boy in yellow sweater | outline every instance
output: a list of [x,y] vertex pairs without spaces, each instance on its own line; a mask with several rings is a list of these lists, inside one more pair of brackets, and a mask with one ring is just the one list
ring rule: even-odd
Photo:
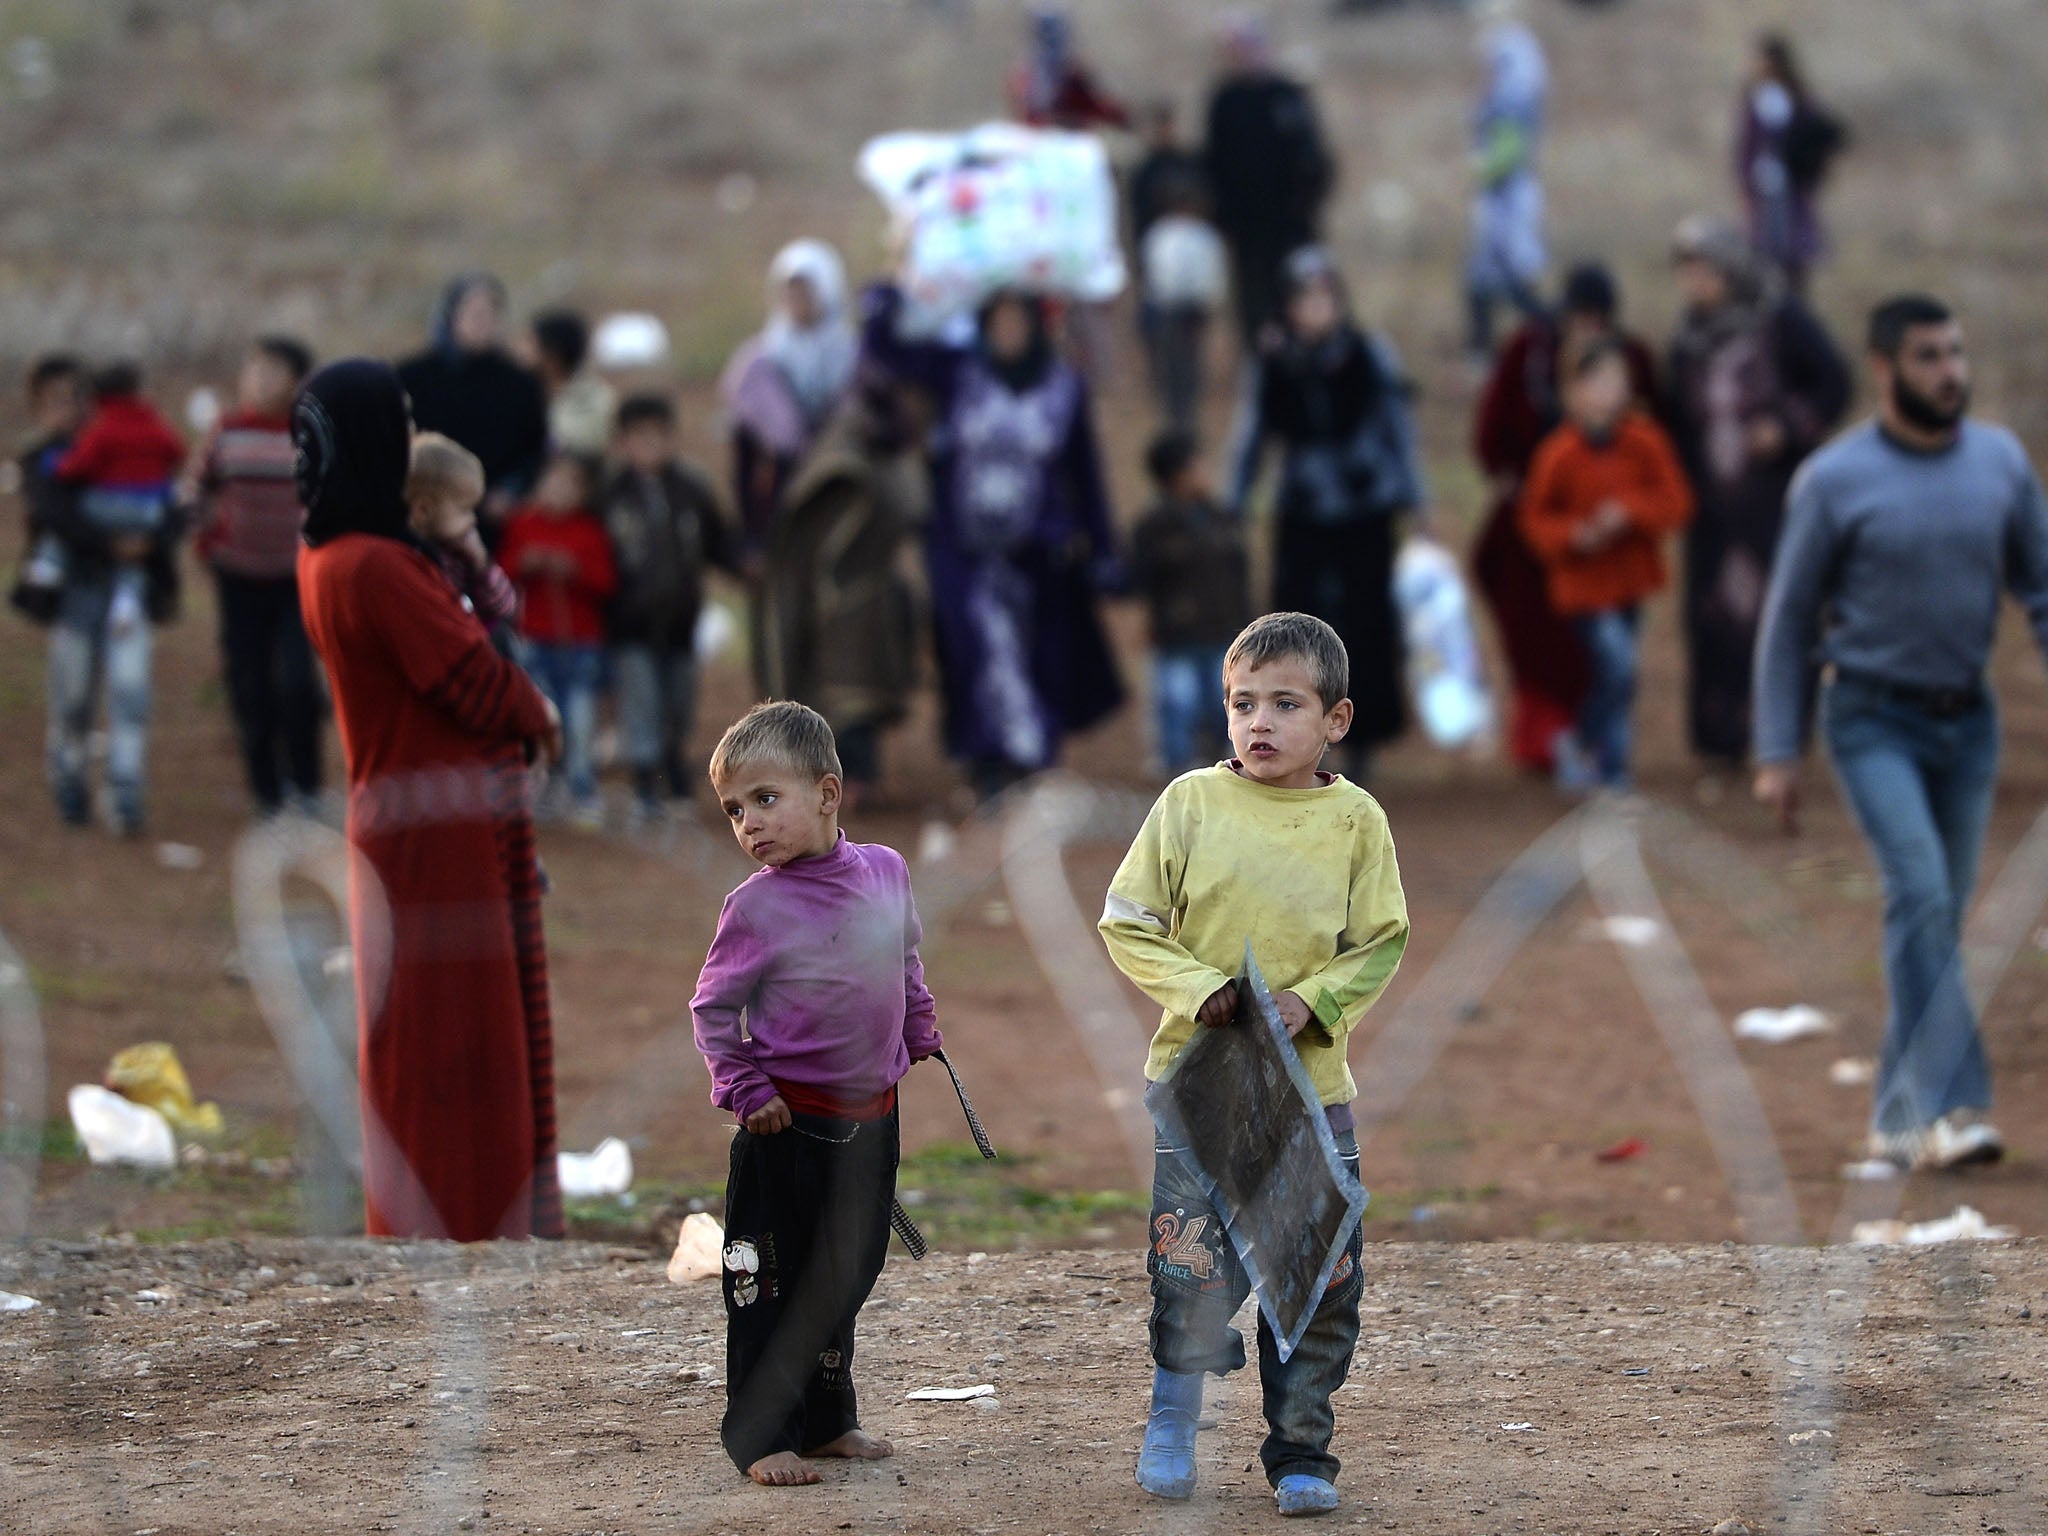
[[[1236,1014],[1236,974],[1248,941],[1327,1114],[1348,1172],[1358,1172],[1350,1104],[1357,1092],[1345,1058],[1348,1035],[1391,980],[1407,941],[1408,915],[1386,816],[1370,794],[1320,766],[1351,725],[1348,655],[1334,629],[1308,614],[1282,613],[1260,618],[1242,631],[1226,653],[1223,681],[1233,761],[1188,773],[1165,789],[1111,884],[1100,929],[1115,964],[1165,1010],[1145,1069],[1158,1080],[1200,1027],[1228,1027]],[[1250,1283],[1187,1154],[1162,1138],[1156,1152],[1151,1238],[1153,1398],[1136,1478],[1160,1498],[1185,1499],[1195,1485],[1194,1447],[1204,1373],[1226,1374],[1246,1364],[1244,1340],[1229,1324]],[[1312,1515],[1336,1508],[1332,1396],[1346,1378],[1358,1334],[1362,1283],[1360,1237],[1356,1227],[1306,1333],[1284,1364],[1263,1315],[1259,1327],[1260,1372],[1268,1431],[1260,1456],[1282,1515]]]

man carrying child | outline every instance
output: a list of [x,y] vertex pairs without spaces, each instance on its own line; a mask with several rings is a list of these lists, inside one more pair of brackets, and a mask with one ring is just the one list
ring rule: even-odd
[[108,715],[107,785],[114,822],[126,836],[139,836],[144,826],[143,784],[150,703],[151,625],[171,618],[177,602],[173,481],[185,459],[185,444],[142,393],[140,371],[127,363],[103,368],[93,379],[94,408],[51,474],[58,493],[49,504],[70,563],[50,649],[50,774],[61,816],[73,826],[90,820],[86,748],[103,682]]
[[[1387,817],[1369,793],[1320,766],[1350,727],[1349,658],[1334,629],[1308,614],[1282,613],[1259,618],[1238,635],[1224,658],[1223,690],[1233,760],[1183,776],[1164,791],[1110,885],[1100,931],[1117,966],[1164,1009],[1145,1069],[1149,1080],[1165,1075],[1200,1027],[1231,1027],[1237,1013],[1236,977],[1248,942],[1323,1104],[1347,1170],[1356,1178],[1358,1158],[1350,1105],[1357,1092],[1345,1058],[1348,1037],[1394,975],[1408,937],[1407,913]],[[1205,1373],[1226,1374],[1245,1365],[1244,1341],[1228,1322],[1249,1291],[1248,1277],[1187,1151],[1161,1139],[1155,1166],[1151,1249],[1153,1396],[1136,1478],[1160,1498],[1187,1499],[1195,1488],[1195,1437]],[[1259,1328],[1260,1371],[1268,1430],[1260,1457],[1282,1515],[1312,1515],[1336,1508],[1333,1395],[1346,1378],[1358,1334],[1363,1280],[1357,1227],[1299,1344],[1285,1361],[1263,1316]]]

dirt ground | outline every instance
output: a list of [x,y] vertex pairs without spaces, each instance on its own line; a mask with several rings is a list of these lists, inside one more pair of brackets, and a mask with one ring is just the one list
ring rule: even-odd
[[[304,326],[324,349],[409,346],[439,267],[494,260],[520,295],[654,306],[672,317],[693,452],[720,457],[709,378],[757,313],[757,269],[781,238],[807,228],[839,235],[860,267],[878,219],[846,163],[864,133],[985,111],[1017,35],[1011,10],[965,6],[942,28],[914,7],[799,13],[723,2],[700,11],[621,3],[580,33],[544,7],[491,5],[397,21],[351,8],[142,7],[127,21],[79,16],[51,33],[62,88],[0,124],[0,255],[15,263],[0,314],[0,353],[67,340],[105,348],[129,321],[162,342],[164,398],[231,365],[235,319]],[[195,570],[185,620],[160,634],[150,839],[134,845],[57,826],[41,786],[41,645],[34,629],[0,615],[0,921],[36,993],[48,1067],[42,1114],[20,1107],[11,1145],[44,1151],[33,1230],[177,1237],[304,1230],[299,1098],[238,964],[229,871],[248,818],[222,699],[210,591]],[[1026,931],[1003,817],[964,822],[958,780],[936,752],[929,697],[889,742],[889,784],[849,828],[914,855],[929,969],[951,1045],[1005,1161],[957,1200],[941,1186],[965,1131],[943,1085],[912,1079],[905,1129],[941,1245],[1131,1241],[1142,1176],[1120,1127],[1136,1074],[1083,1051],[1085,1015],[1109,1017],[1113,1061],[1134,1060],[1150,1010],[1116,981],[1077,1001],[1056,984],[1098,963],[1087,925],[1148,792],[1142,616],[1120,604],[1111,616],[1135,703],[1068,753],[1067,768],[1103,795],[1095,821],[1063,851],[1068,900],[1053,938]],[[1714,1240],[1745,1235],[1699,1104],[1584,894],[1561,903],[1440,1031],[1434,1062],[1366,1144],[1374,1237]],[[1806,15],[1818,73],[1859,134],[1831,201],[1839,250],[1817,297],[1842,336],[1873,293],[1911,278],[1958,292],[1973,315],[1984,408],[2048,446],[2048,367],[2036,338],[2041,168],[2003,151],[2031,103],[2048,32],[2009,5],[1943,18],[1892,0],[1881,27],[1861,0]],[[1837,1230],[1868,1091],[1831,1081],[1836,1061],[1874,1055],[1882,1024],[1874,871],[1821,772],[1804,835],[1780,839],[1734,782],[1703,780],[1681,745],[1682,660],[1670,601],[1651,608],[1639,737],[1648,863],[1670,923],[1722,1023],[1751,1005],[1818,1004],[1836,1021],[1826,1038],[1738,1049],[1811,1238]],[[582,1229],[661,1245],[684,1206],[716,1192],[726,1135],[687,1037],[687,1001],[720,898],[746,867],[702,807],[662,837],[546,835],[564,1144],[628,1137],[643,1181],[639,1206],[581,1213]],[[1440,528],[1462,544],[1483,508],[1463,444],[1471,398],[1456,365],[1457,178],[1468,75],[1462,23],[1428,7],[1365,26],[1290,15],[1288,59],[1314,76],[1346,171],[1331,227],[1366,312],[1388,325],[1416,372]],[[1674,302],[1657,254],[1677,212],[1725,202],[1719,143],[1741,41],[1769,6],[1536,7],[1560,82],[1550,169],[1559,252],[1613,251],[1644,329],[1660,333]],[[1411,738],[1378,765],[1415,923],[1406,966],[1353,1049],[1462,978],[1430,972],[1488,889],[1567,807],[1496,762],[1452,760]],[[1986,1024],[2011,1160],[1984,1176],[1910,1181],[1904,1214],[1936,1217],[1965,1199],[2024,1233],[2047,1232],[2048,954],[2027,920]],[[62,1095],[130,1042],[168,1038],[229,1123],[225,1158],[152,1178],[87,1169],[63,1124]],[[1995,879],[2048,800],[2048,685],[2021,625],[2008,624],[1996,665],[2007,747],[1985,869]],[[1108,77],[1136,93],[1171,80],[1186,97],[1207,74],[1207,34],[1169,6],[1087,7],[1081,26]],[[1135,357],[1126,352],[1101,401],[1119,507],[1135,513],[1145,416]],[[744,660],[731,653],[708,666],[700,743],[748,702]],[[128,103],[113,122],[81,113],[84,97]],[[0,519],[0,566],[11,564],[19,522]],[[197,869],[165,864],[162,843],[197,850]],[[2017,906],[2038,912],[2048,890],[2021,880]],[[756,203],[720,196],[743,171]],[[1595,1154],[1633,1140],[1644,1149],[1616,1163]],[[702,88],[674,108],[675,78]]]
[[[22,1536],[90,1531],[219,1536],[315,1531],[613,1533],[895,1532],[1224,1533],[1277,1525],[1257,1459],[1259,1400],[1248,1376],[1212,1388],[1196,1495],[1185,1507],[1151,1502],[1130,1481],[1146,1393],[1144,1273],[1131,1256],[1091,1252],[894,1259],[864,1317],[857,1371],[867,1425],[894,1438],[893,1461],[827,1466],[821,1488],[754,1489],[719,1454],[723,1328],[715,1283],[674,1288],[643,1253],[614,1249],[250,1241],[162,1247],[41,1243],[0,1260],[0,1286],[38,1296],[40,1309],[0,1316],[10,1404],[0,1419],[0,1525]],[[2039,1466],[2048,1252],[2033,1242],[1903,1252],[1505,1243],[1476,1246],[1389,1244],[1373,1249],[1359,1355],[1337,1405],[1344,1508],[1323,1524],[1381,1532],[1678,1535],[1737,1521],[1757,1533],[2035,1532],[2047,1494]],[[989,1403],[906,1403],[910,1389],[987,1383]]]

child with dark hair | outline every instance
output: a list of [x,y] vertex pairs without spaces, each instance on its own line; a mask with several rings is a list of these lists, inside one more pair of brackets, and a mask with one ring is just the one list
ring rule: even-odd
[[1223,743],[1221,692],[1224,650],[1250,617],[1247,556],[1241,523],[1217,503],[1205,457],[1192,433],[1171,428],[1153,440],[1145,459],[1158,499],[1134,531],[1134,577],[1149,611],[1153,649],[1153,689],[1160,763],[1170,777],[1179,775]]
[[134,365],[122,363],[103,368],[93,379],[94,408],[55,468],[52,478],[69,493],[51,502],[73,558],[82,558],[95,575],[68,585],[51,652],[51,775],[62,815],[75,825],[87,820],[86,745],[101,674],[105,673],[109,720],[107,775],[116,823],[127,835],[139,835],[143,826],[143,780],[150,693],[150,625],[173,616],[177,600],[173,482],[187,454],[183,441],[141,393],[141,375]]
[[587,367],[591,330],[583,314],[563,307],[537,313],[530,322],[534,368],[548,400],[548,432],[552,449],[602,456],[608,447],[616,401],[611,387]]
[[1670,439],[1659,425],[1634,408],[1628,355],[1619,336],[1597,336],[1566,361],[1565,420],[1542,444],[1532,462],[1520,504],[1521,532],[1546,569],[1552,605],[1577,630],[1591,664],[1592,677],[1577,723],[1576,751],[1559,746],[1559,781],[1566,789],[1625,788],[1629,782],[1630,720],[1636,690],[1639,606],[1668,580],[1659,541],[1683,528],[1693,516],[1693,495]]
[[313,364],[309,348],[293,338],[271,334],[254,341],[241,366],[235,406],[222,417],[194,461],[193,489],[200,508],[196,548],[212,568],[217,586],[221,645],[227,686],[251,791],[265,814],[290,806],[310,810],[321,784],[321,686],[300,610],[296,567],[305,513],[295,483],[290,418],[293,396]]
[[675,409],[667,396],[645,393],[628,396],[618,410],[616,446],[619,465],[600,502],[619,582],[609,607],[609,633],[623,750],[633,778],[639,815],[651,819],[661,815],[663,792],[675,799],[688,795],[690,780],[683,759],[693,719],[697,665],[694,643],[708,565],[732,568],[734,554],[711,480],[678,458]]
[[595,828],[603,821],[592,753],[606,633],[605,609],[617,586],[616,568],[604,525],[592,510],[600,465],[586,456],[558,453],[542,471],[531,501],[515,510],[507,522],[497,558],[520,592],[519,632],[521,661],[562,716],[572,816],[578,825]]
[[67,451],[84,415],[84,367],[74,356],[48,353],[32,365],[27,382],[28,405],[34,435],[17,458],[20,493],[25,506],[27,557],[10,594],[11,605],[38,624],[50,624],[57,615],[67,571],[67,547],[57,530],[61,517],[52,506],[59,493],[54,469]]
[[764,1487],[817,1483],[814,1458],[886,1459],[893,1448],[862,1428],[852,1374],[857,1317],[885,1263],[899,1150],[897,1087],[914,1062],[936,1055],[943,1045],[919,952],[921,931],[905,860],[888,846],[854,843],[841,832],[842,768],[832,731],[821,714],[785,700],[757,706],[726,732],[710,759],[710,783],[744,853],[761,867],[726,898],[691,1004],[696,1042],[710,1070],[713,1102],[736,1119],[726,1199],[727,1406],[720,1437],[735,1466]]

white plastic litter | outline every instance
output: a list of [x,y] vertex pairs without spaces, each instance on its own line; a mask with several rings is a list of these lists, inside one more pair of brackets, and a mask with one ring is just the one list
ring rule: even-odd
[[572,1198],[593,1198],[625,1194],[633,1182],[633,1165],[630,1149],[622,1139],[611,1137],[604,1140],[590,1153],[563,1152],[558,1154],[558,1176],[564,1196]]
[[1455,557],[1436,541],[1415,535],[1404,542],[1395,561],[1393,584],[1408,656],[1408,680],[1418,715],[1433,745],[1457,751],[1484,741],[1493,734],[1494,718],[1467,588]]
[[176,1159],[175,1136],[167,1119],[155,1109],[132,1101],[96,1084],[81,1084],[70,1089],[67,1102],[73,1126],[92,1164],[126,1164],[154,1168],[172,1168]]
[[1884,1158],[1872,1158],[1845,1165],[1842,1170],[1844,1180],[1859,1182],[1880,1182],[1902,1176],[1902,1172],[1896,1164]]
[[1837,1086],[1852,1087],[1868,1085],[1874,1080],[1875,1063],[1867,1058],[1841,1058],[1832,1063],[1829,1069],[1829,1081]]
[[1738,1038],[1757,1040],[1772,1043],[1783,1043],[1829,1032],[1833,1026],[1823,1013],[1809,1005],[1794,1005],[1786,1008],[1752,1008],[1738,1015],[1734,1024],[1734,1032]]
[[1127,275],[1119,241],[1117,196],[1104,146],[1092,135],[1027,129],[1014,124],[993,123],[960,133],[899,132],[871,140],[857,161],[862,178],[883,199],[903,240],[904,331],[931,336],[999,288],[1016,287],[1093,302],[1111,300],[1123,289]]
[[1663,927],[1656,919],[1640,916],[1623,914],[1608,917],[1593,925],[1595,934],[1621,946],[1635,948],[1646,948],[1656,944],[1665,931]]
[[970,1387],[956,1388],[928,1387],[913,1390],[906,1394],[906,1401],[953,1402],[995,1397],[996,1388],[990,1384],[980,1384]]
[[664,323],[656,316],[642,312],[622,312],[606,316],[598,325],[592,339],[591,353],[596,367],[605,372],[664,367],[670,359],[670,338]]
[[1988,1224],[1982,1213],[1967,1205],[1959,1205],[1949,1217],[1912,1224],[1897,1220],[1868,1221],[1856,1224],[1852,1231],[1852,1242],[1858,1245],[1889,1245],[1922,1246],[1961,1241],[2000,1241],[2015,1237],[2014,1229]]
[[1501,1422],[1500,1429],[1505,1432],[1516,1433],[1534,1432],[1535,1428],[1533,1423],[1526,1421]]
[[667,1266],[667,1277],[671,1283],[681,1284],[718,1277],[722,1271],[723,1229],[719,1222],[707,1213],[699,1212],[688,1215],[682,1222],[676,1246]]
[[38,1299],[22,1294],[5,1291],[0,1291],[0,1313],[27,1311],[41,1306]]

